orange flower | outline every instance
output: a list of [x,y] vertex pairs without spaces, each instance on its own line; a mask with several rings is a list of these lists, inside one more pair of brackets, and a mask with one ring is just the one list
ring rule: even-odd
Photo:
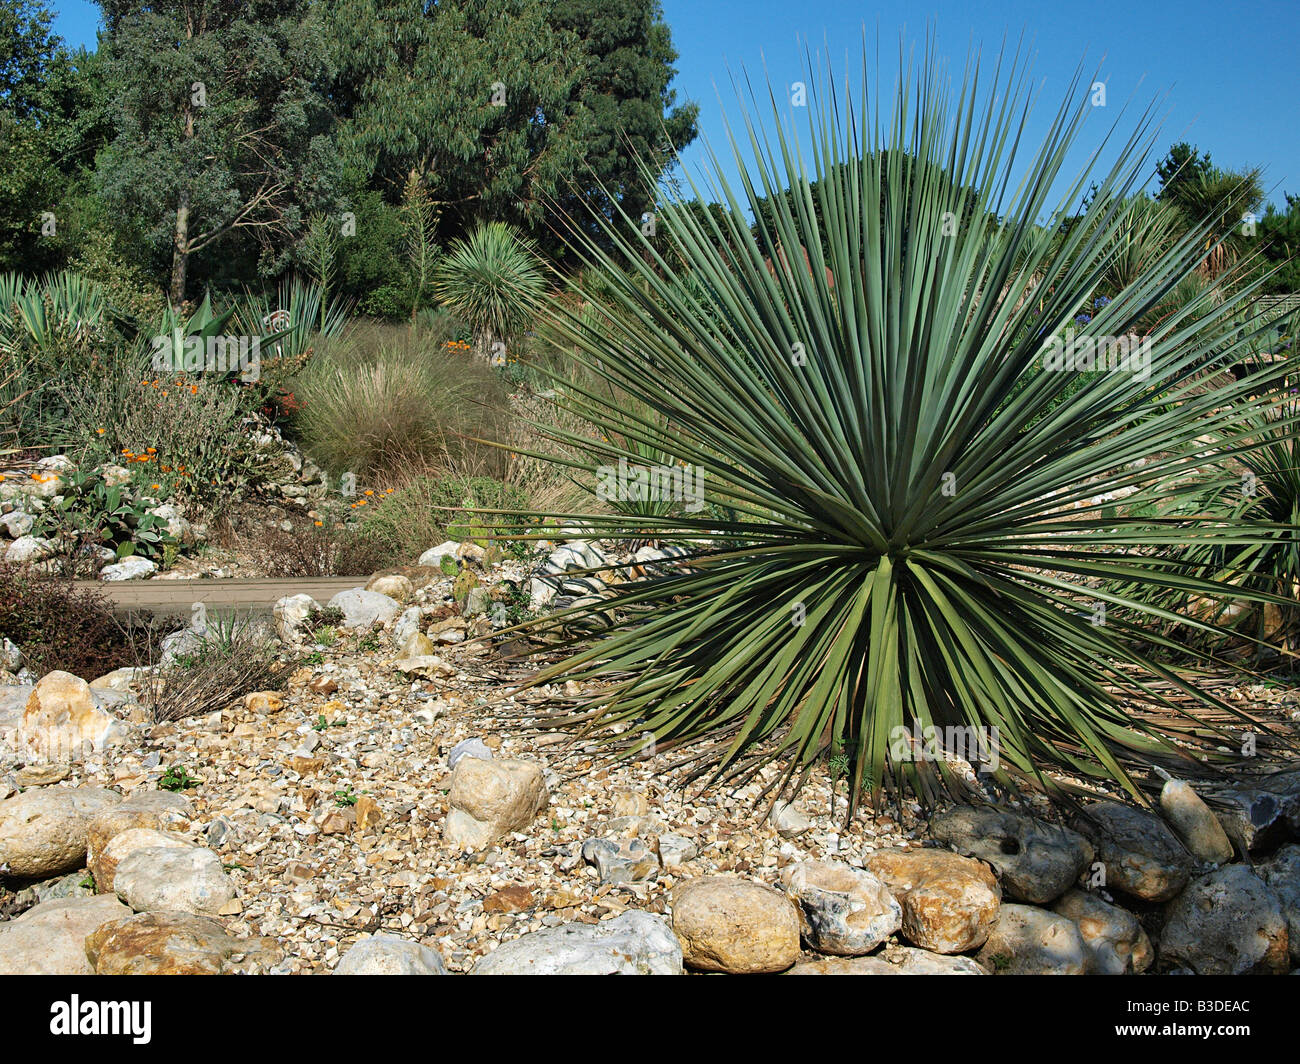
[[99,435],[103,435],[105,433],[105,429],[101,427],[96,429],[96,433]]
[[155,491],[161,489],[160,485],[155,483],[150,485],[150,489]]
[[198,388],[197,384],[190,385],[191,394],[197,394]]
[[151,455],[157,453],[156,448],[152,447],[147,447],[145,452]]
[[322,527],[324,523],[320,520],[316,520],[314,523],[316,527]]
[[371,496],[374,494],[373,490],[368,489],[363,492],[363,494],[367,496]]

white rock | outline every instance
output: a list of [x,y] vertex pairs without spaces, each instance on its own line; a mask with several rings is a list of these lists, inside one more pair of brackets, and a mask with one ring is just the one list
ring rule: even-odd
[[111,693],[94,691],[80,678],[68,673],[56,670],[41,678],[28,699],[22,716],[20,739],[25,748],[37,759],[56,761],[73,761],[122,743],[130,734],[129,726],[104,709],[111,701]]
[[802,937],[814,948],[823,953],[848,956],[868,954],[902,926],[902,909],[881,881],[871,873],[834,861],[805,861],[786,868],[782,883],[799,910]]
[[145,578],[151,575],[157,571],[157,564],[149,559],[132,555],[117,563],[105,566],[100,572],[100,579],[111,582],[126,581]]
[[416,942],[385,934],[378,934],[357,941],[344,956],[335,970],[335,975],[447,975],[441,956],[435,951]]
[[525,829],[546,805],[549,797],[542,766],[534,762],[506,759],[487,761],[472,757],[461,757],[454,771],[449,801],[451,808],[445,822],[445,838],[455,848],[462,851],[483,849],[507,833]]
[[0,803],[0,865],[6,865],[13,875],[25,878],[46,878],[83,867],[86,861],[88,828],[94,817],[123,799],[115,792],[93,787],[45,787],[25,791]]
[[55,554],[55,547],[51,540],[24,534],[10,544],[5,553],[5,561],[16,564],[23,564],[43,560]]
[[478,962],[470,974],[479,975],[565,974],[574,975],[637,974],[682,974],[682,948],[670,927],[661,917],[634,910],[594,925],[575,923],[530,933],[503,944]]
[[455,541],[446,541],[425,551],[419,556],[418,564],[422,566],[440,567],[442,558],[447,557],[455,559],[461,544]]
[[366,591],[360,587],[340,592],[331,598],[327,605],[342,610],[344,615],[344,626],[351,629],[369,628],[376,624],[386,624],[401,612],[401,605],[396,601],[387,595]]
[[394,643],[400,647],[405,645],[412,635],[420,631],[422,612],[418,606],[412,606],[403,611],[394,624],[392,630],[392,638]]
[[1072,888],[1053,905],[1053,911],[1074,921],[1079,930],[1084,943],[1087,974],[1118,975],[1144,971],[1154,961],[1154,952],[1148,937],[1135,916],[1121,907],[1110,904],[1093,894]]
[[0,525],[11,539],[19,539],[30,534],[34,524],[34,517],[30,514],[20,510],[15,510],[0,517]]
[[85,938],[105,923],[130,916],[130,910],[114,897],[107,895],[61,898],[40,903],[11,921],[0,923],[0,975],[92,975],[93,971],[86,957]]
[[130,482],[131,474],[125,467],[110,463],[101,467],[100,472],[106,486],[110,487],[121,486]]
[[224,871],[219,857],[212,851],[197,847],[180,848],[159,846],[135,850],[118,862],[114,880],[114,888],[119,898],[137,912],[166,910],[187,912],[199,915],[217,915],[235,898],[234,885]]
[[1037,907],[1007,902],[1000,907],[997,921],[976,958],[984,967],[996,973],[1027,975],[1081,975],[1086,970],[1086,950],[1079,928],[1073,920]]
[[414,594],[414,587],[409,578],[399,574],[374,574],[365,585],[365,590],[387,596],[399,602],[405,602],[410,601]]
[[302,627],[313,609],[319,609],[319,604],[308,594],[296,594],[280,598],[273,606],[272,611],[278,636],[284,643],[297,644],[303,637]]
[[448,755],[447,760],[449,769],[454,770],[458,762],[464,757],[473,757],[485,760],[492,760],[493,756],[492,750],[479,738],[474,737],[463,740],[454,745]]

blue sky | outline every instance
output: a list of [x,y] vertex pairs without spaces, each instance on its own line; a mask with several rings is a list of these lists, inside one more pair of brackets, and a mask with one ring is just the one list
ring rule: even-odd
[[[1160,150],[1185,139],[1210,152],[1215,163],[1228,168],[1261,165],[1270,199],[1281,204],[1283,191],[1300,192],[1300,80],[1296,73],[1295,43],[1300,35],[1300,4],[1293,0],[1094,0],[1082,5],[1057,5],[1037,0],[1004,0],[993,6],[970,0],[893,0],[868,5],[840,0],[661,0],[680,56],[676,90],[701,105],[701,131],[722,155],[725,141],[718,98],[734,114],[735,98],[729,74],[744,69],[761,78],[764,64],[773,83],[785,86],[801,77],[802,41],[818,51],[828,46],[838,69],[860,60],[863,22],[873,47],[878,34],[881,54],[895,65],[900,32],[917,42],[932,28],[940,51],[959,70],[972,45],[995,53],[1005,37],[1031,44],[1032,70],[1043,89],[1035,127],[1041,132],[1079,62],[1086,58],[1089,71],[1100,61],[1111,108],[1132,98],[1136,106],[1160,97],[1163,120]],[[94,47],[99,9],[84,0],[56,0],[56,30],[72,44]],[[1070,163],[1075,169],[1109,127],[1115,111],[1097,111]],[[698,143],[687,150],[684,163],[693,174],[704,163],[704,152]],[[880,81],[885,88],[893,85],[893,66],[887,66]]]

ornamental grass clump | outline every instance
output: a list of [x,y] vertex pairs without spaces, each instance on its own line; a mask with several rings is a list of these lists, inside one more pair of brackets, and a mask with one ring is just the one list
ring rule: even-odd
[[[656,214],[675,256],[660,256],[631,217],[603,224],[606,245],[574,237],[588,268],[604,282],[584,294],[604,307],[597,329],[557,305],[552,324],[596,385],[569,384],[569,401],[606,439],[571,435],[593,458],[568,460],[577,477],[655,449],[698,472],[711,505],[702,512],[564,514],[603,538],[653,537],[688,548],[688,560],[615,585],[595,641],[561,640],[566,656],[531,679],[600,681],[600,698],[557,719],[605,738],[623,754],[676,752],[697,782],[740,785],[765,767],[763,795],[795,789],[819,759],[842,751],[852,810],[861,794],[910,793],[927,802],[961,787],[964,770],[914,737],[978,734],[990,783],[1065,797],[1078,782],[1112,781],[1140,800],[1147,766],[1164,761],[1185,774],[1207,771],[1228,731],[1197,720],[1196,706],[1231,722],[1241,713],[1166,664],[1169,640],[1152,629],[1174,617],[1167,607],[1113,589],[1163,584],[1203,598],[1269,598],[1264,589],[1158,562],[1193,541],[1227,547],[1226,567],[1248,546],[1292,534],[1257,515],[1179,520],[1097,512],[1090,500],[1104,493],[1182,491],[1178,477],[1204,456],[1197,438],[1214,433],[1217,461],[1233,461],[1257,448],[1252,399],[1282,368],[1207,390],[1206,375],[1237,361],[1250,336],[1221,327],[1253,288],[1167,314],[1137,348],[1135,331],[1204,260],[1206,242],[1225,238],[1209,217],[1165,248],[1099,306],[1094,294],[1111,269],[1130,201],[1146,177],[1155,130],[1142,114],[1108,170],[1063,175],[1064,161],[1093,111],[1086,77],[1076,76],[1037,148],[1026,143],[1027,71],[1018,57],[999,62],[991,84],[972,61],[956,87],[931,55],[882,101],[864,77],[855,88],[810,64],[805,129],[789,124],[782,90],[772,90],[767,124],[747,113],[732,140],[738,184],[718,175],[714,188],[727,210],[699,215],[670,200]],[[1081,223],[1059,238],[1055,223],[1094,181],[1099,188]],[[1043,368],[1067,337],[1080,355],[1073,370]],[[538,634],[561,635],[564,613],[537,621]],[[1225,634],[1211,620],[1181,619],[1202,634]],[[694,282],[677,282],[676,258],[688,264]]]

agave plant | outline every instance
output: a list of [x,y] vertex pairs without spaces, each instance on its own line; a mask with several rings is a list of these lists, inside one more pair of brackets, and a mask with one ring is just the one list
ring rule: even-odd
[[531,321],[546,289],[546,284],[534,246],[503,222],[481,223],[468,237],[453,243],[434,269],[433,292],[443,305],[466,320],[474,331],[476,347],[481,355],[495,354],[493,345],[498,341],[508,343],[517,339]]
[[[1191,703],[1230,720],[1238,712],[1163,663],[1171,644],[1148,626],[1173,614],[1110,587],[1171,581],[1193,595],[1269,597],[1151,561],[1193,539],[1233,547],[1274,540],[1276,529],[1219,519],[1182,523],[1096,513],[1094,496],[1171,483],[1203,452],[1196,438],[1214,430],[1223,462],[1252,449],[1249,397],[1265,380],[1201,388],[1204,373],[1233,361],[1244,339],[1218,326],[1250,291],[1171,314],[1136,348],[1109,343],[1132,332],[1205,257],[1208,222],[1176,240],[1079,327],[1113,255],[1157,132],[1143,115],[1109,171],[1065,177],[1062,163],[1092,110],[1079,77],[1036,150],[1025,149],[1026,69],[1015,57],[987,87],[973,61],[956,92],[930,55],[913,87],[904,78],[891,108],[810,63],[807,136],[791,129],[771,92],[771,123],[761,129],[747,98],[743,141],[729,133],[740,187],[715,177],[728,212],[663,211],[660,221],[699,282],[683,287],[627,217],[604,226],[612,252],[588,242],[578,250],[606,279],[598,331],[557,307],[555,323],[596,385],[571,384],[571,399],[610,439],[597,461],[636,460],[613,441],[635,421],[640,438],[698,469],[718,507],[710,514],[637,515],[634,523],[690,550],[687,564],[617,586],[595,642],[563,641],[564,659],[532,676],[535,684],[566,676],[603,685],[598,699],[557,719],[609,739],[622,754],[678,749],[697,782],[739,784],[761,774],[763,795],[796,788],[820,756],[844,751],[851,797],[904,789],[928,801],[961,781],[946,760],[917,760],[911,737],[971,728],[997,749],[994,781],[1068,796],[1071,778],[1115,780],[1141,801],[1142,766],[1168,759],[1195,773],[1223,737],[1182,707]],[[1057,240],[1035,220],[1060,215],[1093,180],[1100,188],[1081,224]],[[628,536],[624,515],[572,514],[599,536]],[[608,400],[610,386],[656,415],[636,417]],[[1075,369],[1095,368],[1099,342],[1104,372],[1069,392]],[[762,199],[773,203],[749,239],[743,219]],[[536,623],[553,637],[569,617],[564,611]],[[1189,620],[1202,631],[1223,634],[1209,620]]]
[[84,343],[93,340],[104,323],[107,309],[102,287],[80,275],[66,271],[47,275],[38,281],[25,282],[15,274],[0,276],[0,344],[11,348],[23,339],[31,342],[39,353],[50,353],[56,349],[56,337],[60,336]]

